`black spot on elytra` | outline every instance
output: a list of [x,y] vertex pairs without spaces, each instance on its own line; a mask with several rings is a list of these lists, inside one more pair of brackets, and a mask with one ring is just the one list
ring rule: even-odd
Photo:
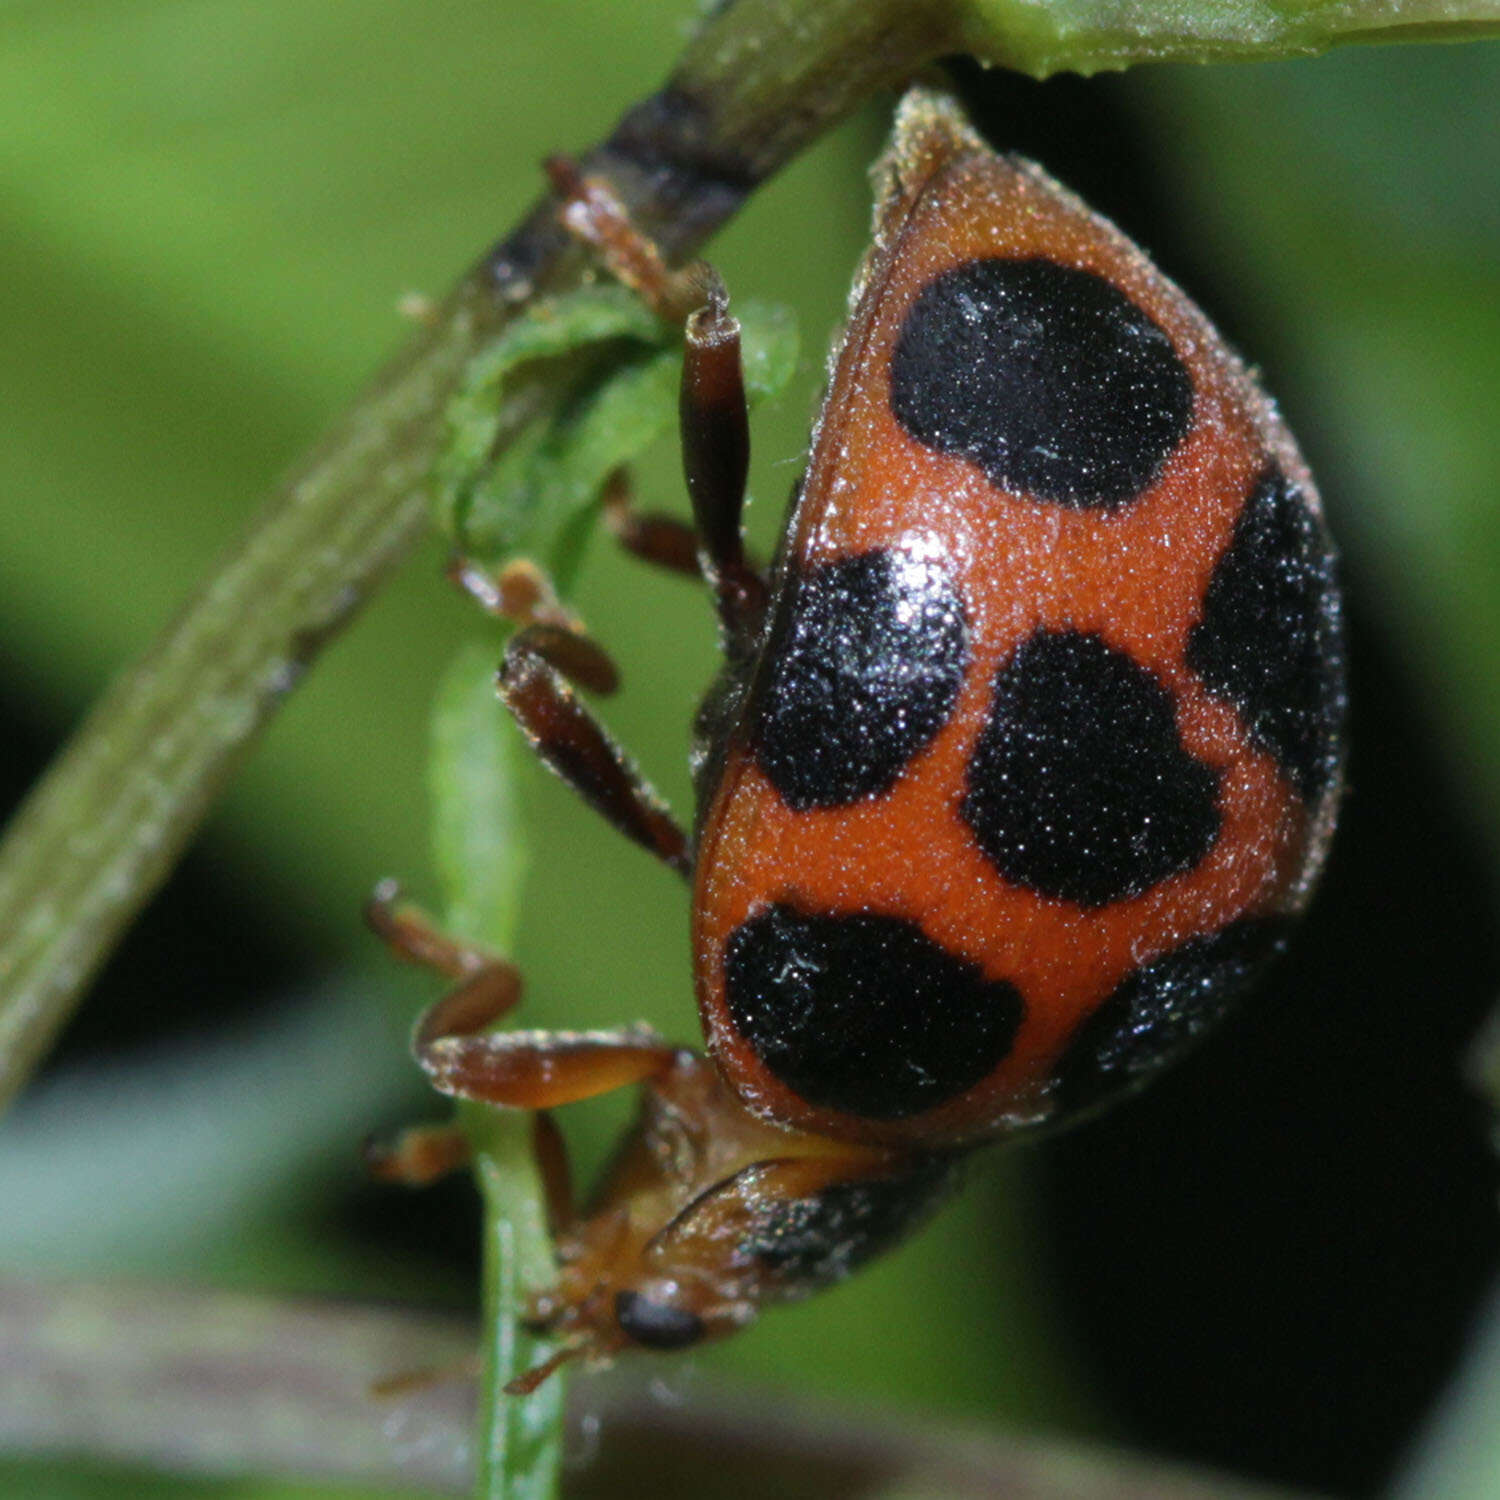
[[800,1292],[836,1282],[871,1259],[893,1247],[952,1192],[958,1177],[951,1157],[923,1158],[893,1176],[833,1184],[812,1197],[774,1200],[759,1205],[753,1229],[739,1242],[737,1253],[752,1259],[766,1272]]
[[724,970],[728,1006],[735,1025],[770,1072],[810,1103],[873,1119],[897,1119],[914,1115],[960,1095],[993,1070],[1008,1055],[1024,1012],[1021,997],[1012,984],[985,979],[978,965],[939,946],[912,922],[886,914],[806,915],[778,904],[747,920],[728,939]]
[[1184,749],[1176,728],[1173,698],[1151,673],[1092,633],[1040,631],[1023,643],[997,675],[991,709],[971,760],[961,813],[1001,876],[1043,894],[1094,908],[1133,896],[1170,876],[1193,868],[1208,852],[1218,836],[1217,773]]
[[897,552],[877,551],[814,567],[793,582],[766,652],[767,679],[751,711],[751,744],[759,764],[785,802],[795,810],[841,805],[889,790],[908,763],[938,732],[954,705],[968,660],[963,606],[948,573],[937,563]]
[[1252,740],[1276,758],[1297,790],[1308,801],[1316,801],[1337,777],[1341,761],[1346,698],[1343,632],[1335,558],[1325,529],[1296,486],[1274,467],[1264,474],[1237,520],[1233,540],[1218,563],[1204,596],[1202,618],[1189,634],[1187,661],[1212,693],[1233,703],[1244,717]]
[[1145,1081],[1155,1070],[1211,1028],[1253,979],[1262,966],[1282,951],[1287,923],[1277,918],[1242,920],[1209,937],[1195,938],[1130,973],[1075,1033],[1056,1071],[1061,1107],[1068,1112],[1085,1108]]
[[937,277],[918,295],[901,329],[889,369],[892,412],[909,434],[925,446],[975,462],[995,485],[1073,507],[1107,506],[1130,500],[1151,484],[1192,423],[1192,379],[1164,331],[1121,291],[1096,274],[1043,259],[986,259],[967,262]]

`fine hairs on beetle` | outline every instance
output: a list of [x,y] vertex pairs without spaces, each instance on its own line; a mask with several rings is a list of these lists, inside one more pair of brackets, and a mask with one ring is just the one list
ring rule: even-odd
[[[699,712],[691,751],[697,807],[689,835],[573,692],[614,686],[610,659],[550,605],[546,580],[523,562],[498,582],[461,569],[470,586],[518,622],[499,672],[499,693],[539,756],[613,825],[689,881],[694,975],[707,1053],[671,1044],[646,1027],[556,1032],[487,1030],[519,1000],[516,969],[453,938],[384,890],[370,920],[397,951],[458,981],[417,1023],[412,1050],[436,1089],[458,1098],[535,1112],[638,1084],[641,1108],[587,1210],[575,1211],[556,1127],[538,1112],[535,1135],[557,1239],[557,1280],[532,1292],[528,1320],[561,1339],[560,1352],[510,1385],[524,1394],[567,1358],[602,1362],[627,1349],[677,1350],[735,1332],[767,1306],[829,1286],[900,1239],[949,1193],[972,1148],[1077,1117],[1139,1086],[1213,1025],[1282,947],[1325,862],[1341,789],[1346,692],[1336,562],[1311,477],[1272,403],[1201,313],[1135,246],[1030,162],[991,152],[945,96],[913,89],[876,170],[875,228],[774,566],[766,573],[745,554],[740,528],[749,444],[738,330],[722,280],[706,266],[669,271],[603,182],[551,162],[561,220],[666,321],[683,326],[682,443],[693,525],[636,512],[622,483],[607,500],[616,531],[631,552],[707,583],[717,610],[725,666]],[[464,1161],[457,1129],[412,1130],[377,1159],[382,1176],[420,1183]]]

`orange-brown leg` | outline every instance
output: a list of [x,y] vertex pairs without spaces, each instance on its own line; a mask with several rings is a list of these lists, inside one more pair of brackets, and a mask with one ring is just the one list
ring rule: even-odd
[[560,216],[565,229],[593,249],[615,277],[638,294],[665,323],[681,323],[705,302],[705,289],[710,282],[719,281],[718,273],[700,261],[676,270],[668,269],[656,245],[639,231],[608,184],[599,178],[583,176],[571,158],[555,154],[542,163],[552,186],[561,201]]
[[514,559],[496,571],[491,571],[460,555],[455,555],[448,564],[447,577],[488,613],[520,625],[535,623],[549,624],[581,634],[582,628],[579,618],[562,604],[551,581],[539,566],[528,558]]
[[[619,544],[633,556],[680,576],[689,577],[698,582],[712,582],[712,574],[705,572],[699,533],[693,526],[674,516],[658,512],[641,512],[635,508],[627,471],[620,469],[606,482],[603,505],[605,523]],[[754,561],[742,556],[741,562],[746,571],[758,579],[764,571]]]
[[414,1054],[436,1089],[453,1097],[512,1108],[542,1110],[601,1095],[651,1078],[669,1070],[678,1050],[646,1027],[625,1027],[599,1031],[559,1032],[512,1031],[474,1035],[446,1035],[414,1043]]
[[[401,900],[396,881],[382,882],[365,907],[366,922],[400,959],[428,968],[459,984],[421,1016],[418,1026],[441,1032],[482,1028],[512,1010],[521,997],[521,978],[515,966],[482,948],[446,932],[418,907]],[[389,1143],[367,1140],[362,1153],[368,1170],[379,1180],[414,1187],[427,1186],[470,1161],[471,1151],[467,1135],[455,1124],[410,1126]]]
[[558,603],[549,580],[529,559],[515,562],[495,574],[460,556],[449,562],[448,577],[488,613],[523,627],[531,650],[540,655],[571,681],[596,693],[611,694],[619,687],[619,673],[608,653],[582,631],[581,623]]
[[446,932],[419,907],[401,900],[397,882],[386,880],[379,885],[365,907],[366,921],[397,957],[433,970],[458,984],[419,1017],[413,1039],[413,1049],[429,1035],[476,1031],[494,1022],[516,1007],[522,996],[522,978],[516,966],[481,947]]
[[533,1149],[544,1192],[549,1232],[554,1241],[571,1229],[575,1219],[575,1199],[573,1194],[571,1165],[565,1140],[549,1113],[540,1110],[533,1117]]
[[[427,1187],[471,1162],[473,1152],[468,1135],[456,1124],[430,1124],[405,1128],[389,1145],[372,1139],[364,1144],[364,1164],[376,1180],[412,1188]],[[568,1231],[575,1218],[570,1163],[564,1138],[549,1114],[540,1111],[533,1116],[533,1148],[544,1192],[550,1233],[554,1239]]]
[[[664,319],[684,326],[684,361],[679,410],[684,468],[696,529],[691,534],[700,567],[715,594],[721,619],[732,639],[743,644],[758,630],[769,595],[764,578],[747,560],[742,541],[742,521],[749,454],[748,420],[738,323],[729,313],[729,297],[721,276],[710,266],[698,262],[678,270],[668,269],[655,245],[639,231],[605,181],[582,176],[568,159],[554,156],[545,165],[560,199],[562,223],[576,236],[594,248],[613,274],[636,292]],[[673,522],[671,532],[640,533],[625,540],[645,543],[654,559],[671,554],[674,568],[685,549],[685,527]]]
[[703,582],[698,534],[692,526],[675,517],[660,513],[641,513],[634,508],[627,471],[615,470],[606,483],[603,502],[604,520],[620,545],[634,556],[676,574]]
[[[411,1052],[439,1090],[454,1096],[539,1112],[554,1104],[607,1092],[669,1068],[676,1053],[643,1027],[607,1033],[484,1032],[516,1006],[522,995],[521,975],[515,966],[444,931],[416,906],[400,901],[394,882],[385,882],[366,906],[370,924],[397,954],[461,982],[419,1015],[412,1032]],[[423,1186],[470,1160],[467,1136],[454,1125],[426,1125],[407,1129],[392,1144],[366,1143],[365,1160],[377,1179]],[[554,1234],[564,1232],[574,1218],[571,1179],[565,1143],[551,1118],[540,1112],[533,1119],[533,1142]]]
[[453,1124],[429,1125],[404,1128],[390,1144],[371,1139],[365,1142],[362,1153],[366,1168],[376,1180],[414,1188],[429,1186],[469,1163],[471,1156],[470,1142],[464,1131]]
[[[525,1110],[542,1110],[606,1093],[670,1071],[679,1051],[644,1025],[601,1031],[530,1031],[489,1032],[485,1029],[515,1006],[521,994],[519,974],[514,966],[491,960],[427,1009],[416,1019],[411,1040],[411,1053],[439,1091],[454,1097]],[[398,909],[401,940],[414,936],[421,945],[421,961],[466,962],[471,951],[447,938],[412,907]],[[540,1143],[544,1154],[557,1155],[549,1124],[540,1128],[549,1137]]]
[[687,838],[651,787],[567,685],[533,626],[526,628],[509,641],[497,678],[500,696],[515,717],[540,758],[619,831],[681,873],[688,874],[691,864]]
[[[653,789],[567,685],[570,681],[596,692],[611,693],[618,687],[618,672],[608,654],[590,638],[554,619],[532,618],[508,642],[497,679],[498,692],[541,759],[617,829],[684,875],[690,867],[687,839]],[[524,620],[530,592],[520,597],[476,565],[455,559],[449,575],[486,610],[512,620]],[[545,578],[533,565],[527,564],[528,592]]]

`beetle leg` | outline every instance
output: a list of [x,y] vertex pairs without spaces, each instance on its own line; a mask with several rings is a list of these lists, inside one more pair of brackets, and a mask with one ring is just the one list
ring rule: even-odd
[[[658,512],[642,513],[634,507],[627,469],[620,468],[608,478],[604,489],[603,512],[605,523],[622,547],[629,553],[664,569],[702,582],[707,581],[702,560],[699,533],[693,526],[675,516]],[[757,576],[763,571],[752,561],[745,559],[746,566]]]
[[721,621],[731,637],[742,642],[755,634],[764,615],[769,591],[764,579],[747,560],[743,545],[742,522],[749,457],[749,433],[738,321],[729,315],[727,290],[716,274],[708,286],[705,302],[687,318],[679,414],[684,474],[702,547],[703,571],[714,592]]
[[496,1001],[492,1018],[513,1007],[520,997],[520,975],[513,965],[486,948],[445,931],[425,910],[401,898],[399,883],[391,878],[381,881],[364,906],[365,922],[398,958],[431,969],[448,979],[469,982],[484,975]]
[[521,626],[527,632],[530,649],[541,655],[569,679],[596,693],[611,694],[619,687],[619,673],[608,653],[584,633],[581,621],[561,605],[548,577],[529,559],[518,559],[495,574],[462,556],[455,556],[448,565],[447,577],[488,613]]
[[547,1109],[601,1095],[648,1079],[670,1068],[677,1050],[648,1028],[636,1026],[600,1031],[510,1031],[472,1035],[448,1035],[413,1043],[414,1055],[435,1088],[449,1096],[506,1107],[531,1110]]
[[550,1114],[539,1110],[533,1116],[533,1151],[542,1184],[550,1236],[555,1241],[572,1228],[575,1218],[575,1204],[570,1161],[565,1140]]
[[[581,1032],[487,1031],[519,1002],[522,986],[518,968],[448,936],[415,908],[397,905],[389,885],[369,904],[373,923],[402,955],[463,980],[420,1014],[413,1027],[410,1052],[438,1090],[450,1096],[507,1107],[538,1111],[605,1093],[669,1072],[679,1052],[645,1026]],[[376,1175],[396,1181],[427,1182],[467,1159],[458,1132],[441,1127],[419,1127],[405,1132],[391,1148],[366,1148]],[[552,1121],[538,1115],[534,1143],[547,1192],[549,1210],[560,1226],[571,1222],[571,1190],[565,1146]]]
[[575,162],[561,154],[546,158],[542,166],[561,202],[560,217],[566,230],[593,249],[613,275],[633,291],[665,322],[682,323],[691,312],[703,304],[705,279],[716,274],[699,261],[677,270],[669,269],[656,245],[635,226],[624,206],[603,179],[583,175]]
[[[364,1144],[362,1159],[375,1180],[414,1188],[427,1187],[472,1161],[472,1147],[467,1133],[457,1124],[427,1124],[403,1129],[389,1145],[371,1139]],[[565,1142],[552,1117],[544,1111],[533,1114],[533,1150],[543,1187],[550,1235],[554,1240],[569,1230],[575,1218],[570,1165]]]
[[430,1185],[468,1163],[471,1156],[469,1138],[459,1126],[449,1124],[412,1126],[402,1130],[390,1145],[372,1140],[365,1142],[363,1157],[367,1169],[376,1180],[415,1188]]
[[[555,191],[562,198],[561,218],[567,229],[594,249],[614,276],[635,291],[663,319],[684,326],[684,360],[679,409],[685,476],[694,515],[699,566],[714,591],[720,616],[732,639],[743,644],[758,629],[769,593],[764,578],[746,559],[741,535],[749,452],[749,431],[738,322],[729,313],[728,293],[720,273],[701,261],[670,271],[655,244],[634,225],[625,209],[604,180],[583,176],[569,159],[553,156],[545,165]],[[679,548],[684,540],[679,532],[670,545]]]
[[578,617],[562,604],[550,577],[530,558],[516,558],[494,572],[460,555],[450,558],[446,572],[449,579],[489,614],[521,625],[544,623],[582,634],[582,625]]
[[676,517],[660,513],[641,513],[633,507],[627,471],[622,468],[610,475],[604,488],[603,513],[605,523],[623,548],[633,555],[671,572],[702,581],[698,534],[692,526]]
[[687,839],[658,796],[567,685],[558,669],[552,640],[539,634],[544,627],[528,627],[509,641],[498,675],[499,693],[541,759],[618,830],[684,875],[691,864]]
[[[485,1006],[494,997],[478,989],[472,980],[430,1006],[416,1021],[411,1042],[412,1054],[437,1090],[453,1097],[511,1108],[541,1110],[601,1095],[668,1072],[678,1057],[678,1050],[644,1025],[601,1031],[484,1031],[500,1012]],[[550,1127],[542,1127],[548,1138],[539,1141],[544,1166],[554,1174],[549,1199],[554,1203],[563,1186],[557,1168],[557,1143],[550,1135]]]
[[613,693],[619,685],[618,669],[603,648],[586,636],[553,625],[538,623],[526,627],[511,643],[512,648],[544,661],[564,678],[593,692],[605,695]]
[[[716,470],[718,461],[684,441],[685,464],[692,465],[693,485],[714,519],[707,544],[695,527],[674,516],[658,512],[641,513],[633,506],[626,470],[617,470],[605,484],[603,518],[619,544],[629,553],[667,571],[708,583],[715,593],[722,619],[734,630],[751,636],[762,617],[768,593],[762,569],[745,554],[739,534],[739,500],[726,510],[723,500],[734,493]],[[699,437],[712,426],[712,416],[701,419],[696,407],[683,417]]]

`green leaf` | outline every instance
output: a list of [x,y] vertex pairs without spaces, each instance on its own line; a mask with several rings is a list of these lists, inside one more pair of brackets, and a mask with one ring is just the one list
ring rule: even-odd
[[537,443],[512,447],[501,462],[477,483],[460,545],[468,555],[495,560],[520,553],[538,560],[564,594],[569,591],[593,523],[595,504],[610,473],[635,459],[674,424],[681,358],[675,349],[659,349],[632,353],[596,379],[542,427]]
[[[485,546],[487,529],[503,539],[514,520],[503,513],[473,520],[475,490],[484,484],[493,467],[492,455],[501,431],[501,412],[513,378],[528,366],[563,357],[619,339],[641,351],[663,345],[667,331],[641,300],[621,286],[586,287],[567,295],[541,301],[521,315],[490,348],[473,361],[447,411],[448,444],[435,469],[437,523],[462,549],[477,557],[492,555],[497,545]],[[554,411],[552,421],[534,422],[515,446],[532,454],[545,443],[549,428],[562,414]],[[514,448],[505,467],[525,471]]]
[[1044,77],[1063,70],[1089,74],[1154,61],[1219,61],[1282,58],[1315,54],[1345,42],[1459,40],[1500,34],[1500,9],[1490,0],[1227,0],[1194,0],[1169,6],[1127,5],[1117,0],[1052,0],[1040,6],[1033,0],[968,0],[953,7],[949,23],[962,37],[961,47],[988,62]]
[[752,406],[777,396],[788,386],[796,370],[801,347],[796,319],[789,308],[754,298],[735,305],[733,310],[741,326],[742,356],[747,397]]
[[[521,318],[493,349],[475,361],[448,413],[449,445],[436,473],[438,520],[463,554],[493,564],[521,554],[539,561],[563,592],[569,591],[596,519],[597,504],[608,476],[639,458],[651,444],[675,427],[682,361],[680,337],[624,288],[606,285],[550,300]],[[750,301],[736,311],[741,323],[747,397],[754,403],[781,392],[795,371],[799,348],[795,321],[787,309]],[[581,374],[572,392],[512,442],[497,462],[491,458],[500,433],[500,413],[516,382],[535,364],[612,346],[616,349],[602,364]]]

